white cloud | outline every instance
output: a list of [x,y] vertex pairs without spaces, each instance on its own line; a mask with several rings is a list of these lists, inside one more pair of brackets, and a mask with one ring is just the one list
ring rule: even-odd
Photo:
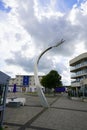
[[[0,68],[2,70],[7,71],[14,74],[25,72],[30,73],[28,72],[33,72],[33,64],[36,57],[40,54],[41,50],[50,46],[54,44],[62,38],[65,39],[65,43],[60,46],[57,48],[53,49],[46,54],[42,59],[39,66],[39,71],[47,73],[50,69],[56,69],[62,76],[63,81],[70,85],[70,83],[69,60],[73,58],[87,49],[86,43],[87,39],[86,33],[87,19],[87,2],[82,2],[79,6],[75,4],[72,8],[71,10],[64,12],[60,10],[59,5],[59,3],[64,6],[63,8],[67,8],[65,6],[63,1],[60,2],[56,0],[52,1],[54,0],[47,1],[47,3],[43,3],[42,4],[40,0],[31,0],[33,1],[26,0],[26,2],[23,0],[2,0],[4,1],[6,5],[4,6],[10,6],[12,10],[8,13],[1,11],[0,14],[0,50],[0,57],[2,62],[2,66]],[[58,3],[58,8],[57,6]]]
[[[56,0],[52,1],[54,0],[51,0],[49,4],[46,4],[43,8],[43,5],[41,6],[40,0],[34,0],[34,9],[35,15],[38,19],[39,20],[43,20],[45,18],[49,18],[53,16],[54,17],[62,17],[63,15],[64,14],[59,11],[57,11],[55,10]],[[49,5],[50,3],[50,7]]]

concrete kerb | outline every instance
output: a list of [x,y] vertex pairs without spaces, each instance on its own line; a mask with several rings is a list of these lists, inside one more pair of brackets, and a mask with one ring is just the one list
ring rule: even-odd
[[79,101],[83,102],[87,102],[87,98],[81,97],[68,97],[69,99]]

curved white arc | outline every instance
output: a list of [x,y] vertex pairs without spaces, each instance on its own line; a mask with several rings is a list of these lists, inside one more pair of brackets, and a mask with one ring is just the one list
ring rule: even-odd
[[44,53],[51,49],[55,47],[57,47],[62,44],[65,40],[62,39],[62,40],[55,45],[53,46],[51,46],[44,50],[39,56],[37,60],[37,64],[38,64],[40,59]]
[[54,47],[57,47],[65,41],[63,39],[55,45],[50,47],[46,49],[41,53],[36,61],[35,65],[34,66],[34,70],[35,84],[37,89],[38,95],[39,96],[41,101],[41,105],[44,107],[49,107],[49,105],[45,96],[42,90],[40,82],[38,76],[38,67],[37,67],[40,59],[43,54]]
[[37,89],[38,95],[40,98],[41,104],[43,107],[47,107],[48,109],[49,105],[43,92],[41,86],[38,76],[38,74],[37,63],[35,63],[34,69],[35,83]]

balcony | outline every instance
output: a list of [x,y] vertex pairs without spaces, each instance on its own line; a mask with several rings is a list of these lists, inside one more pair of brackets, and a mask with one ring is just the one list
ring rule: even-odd
[[82,72],[77,74],[75,73],[71,74],[71,78],[74,79],[81,77],[81,78],[86,77],[87,77],[87,72],[83,71],[85,72]]
[[71,82],[71,86],[74,87],[78,87],[83,85],[87,85],[87,78],[82,78],[84,79],[80,79],[79,81],[76,80]]
[[84,79],[83,80],[83,85],[87,84],[87,78],[86,78]]
[[70,67],[70,72],[75,72],[87,67],[87,63],[85,62],[82,63],[72,67]]
[[80,82],[74,81],[75,82],[71,82],[71,86],[74,87],[80,87],[80,85],[81,87]]

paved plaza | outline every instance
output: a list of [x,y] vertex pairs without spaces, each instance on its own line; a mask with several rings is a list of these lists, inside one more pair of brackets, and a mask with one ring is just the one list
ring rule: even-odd
[[[4,123],[4,130],[86,130],[87,128],[87,102],[84,102],[72,100],[68,99],[67,94],[58,95],[54,97],[47,97],[47,99],[50,105],[50,108],[46,109],[46,108],[41,107],[39,97],[37,96],[31,96],[28,94],[19,93],[15,95],[19,97],[25,97],[26,99],[26,101],[25,106],[15,107],[6,107]],[[11,94],[7,96],[14,96]]]

